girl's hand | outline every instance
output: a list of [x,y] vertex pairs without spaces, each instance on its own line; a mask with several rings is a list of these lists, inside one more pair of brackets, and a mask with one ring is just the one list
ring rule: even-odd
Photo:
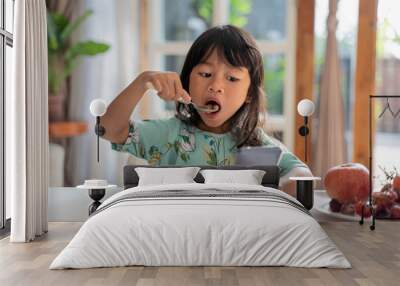
[[157,93],[159,97],[167,101],[174,101],[181,100],[187,103],[191,101],[191,97],[183,88],[178,74],[174,72],[167,72],[147,71],[142,74],[141,79],[142,77],[141,83],[145,86],[145,90],[149,88],[149,86],[153,86]]

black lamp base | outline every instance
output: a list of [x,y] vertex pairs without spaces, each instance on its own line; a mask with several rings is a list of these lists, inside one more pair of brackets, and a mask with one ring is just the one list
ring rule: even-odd
[[313,181],[311,180],[297,180],[296,183],[296,197],[298,201],[302,203],[304,207],[308,210],[312,209],[314,201],[313,185]]
[[311,210],[313,207],[314,201],[314,197],[313,182],[321,180],[321,178],[319,177],[290,177],[289,180],[294,181],[296,181],[296,198],[307,210]]
[[93,199],[94,201],[89,207],[88,212],[89,210],[89,216],[94,212],[97,210],[97,209],[101,204],[100,200],[104,197],[105,193],[105,189],[88,189],[89,197]]

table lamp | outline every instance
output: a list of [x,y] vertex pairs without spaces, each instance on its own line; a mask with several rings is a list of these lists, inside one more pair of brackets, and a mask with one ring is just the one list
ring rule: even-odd
[[[89,215],[95,212],[101,204],[100,200],[105,196],[106,189],[116,187],[116,185],[111,185],[107,183],[107,180],[97,179],[91,179],[89,180],[85,180],[84,184],[76,187],[79,189],[87,189],[89,196],[93,201],[89,208]],[[104,135],[106,131],[102,125],[101,127],[101,122],[100,117],[105,114],[107,109],[107,105],[105,101],[101,99],[94,99],[90,105],[90,111],[92,115],[96,117],[95,132],[97,136],[97,160],[99,163],[99,137]]]
[[307,99],[303,99],[298,103],[297,108],[298,113],[304,118],[304,125],[302,125],[299,129],[299,134],[305,138],[305,153],[304,155],[305,163],[307,163],[307,135],[309,134],[308,121],[308,117],[310,117],[314,112],[315,108],[314,104],[311,100]]
[[96,132],[97,138],[97,160],[99,163],[99,137],[104,135],[106,131],[104,127],[100,125],[100,117],[105,114],[106,110],[107,110],[107,106],[105,101],[101,99],[96,99],[91,102],[90,107],[90,111],[92,115],[96,117],[95,134]]
[[[290,180],[296,181],[296,196],[297,200],[301,202],[305,207],[306,209],[310,210],[313,206],[314,199],[313,188],[313,182],[322,179],[319,177],[289,177]],[[298,113],[304,118],[304,123],[299,129],[299,134],[305,138],[305,153],[304,155],[305,163],[307,163],[307,137],[309,133],[308,123],[308,119],[314,112],[315,108],[314,104],[311,100],[307,99],[303,99],[298,103],[297,108]]]

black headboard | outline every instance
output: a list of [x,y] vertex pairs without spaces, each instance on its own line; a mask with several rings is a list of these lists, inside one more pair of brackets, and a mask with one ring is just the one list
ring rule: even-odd
[[[263,178],[262,183],[263,186],[275,188],[277,189],[279,186],[279,167],[275,165],[276,166],[261,166],[222,166],[218,167],[210,166],[197,166],[203,169],[217,169],[226,170],[249,169],[254,169],[267,171]],[[145,165],[125,165],[124,168],[124,173],[123,177],[124,183],[124,189],[135,187],[138,185],[139,177],[134,169],[137,167],[143,167],[154,168],[153,166]],[[204,179],[200,173],[193,179],[198,183],[204,183]],[[191,166],[157,166],[157,168],[170,168],[187,167]]]

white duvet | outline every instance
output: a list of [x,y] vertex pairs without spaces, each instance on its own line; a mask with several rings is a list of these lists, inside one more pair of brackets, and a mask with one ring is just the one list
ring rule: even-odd
[[296,200],[276,189],[251,185],[225,184],[192,184],[135,187],[116,194],[105,201],[100,207],[98,213],[89,218],[71,241],[50,265],[50,269],[103,267],[135,265],[157,266],[275,266],[351,268],[350,264],[313,217],[298,208],[279,200],[248,197],[196,197],[146,198],[117,201],[123,197],[149,191],[187,190],[207,193],[208,190],[237,192],[249,190],[262,191],[271,196],[278,196],[297,204]]

